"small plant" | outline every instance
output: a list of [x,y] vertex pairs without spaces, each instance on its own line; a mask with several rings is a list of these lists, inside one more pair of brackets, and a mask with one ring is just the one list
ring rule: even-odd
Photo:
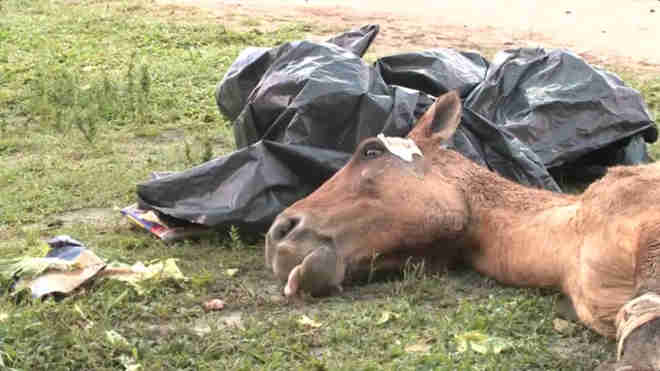
[[146,98],[147,97],[148,97],[150,92],[151,86],[151,79],[148,67],[146,64],[142,64],[140,70],[140,82],[142,97]]
[[[192,146],[191,143],[184,139],[184,154],[186,162],[190,165],[195,165],[203,163],[209,161],[214,157],[213,144],[212,140],[210,138],[200,139],[198,136],[195,140],[195,142],[199,141],[199,143],[195,143]],[[200,152],[198,155],[197,150],[198,146],[201,146]]]
[[100,127],[115,124],[121,125],[130,121],[136,121],[144,125],[151,121],[150,97],[152,81],[148,68],[145,63],[139,67],[139,88],[136,89],[133,57],[129,63],[124,82],[114,83],[106,72],[101,76],[90,76],[88,82],[79,78],[85,74],[81,71],[72,71],[65,69],[54,71],[43,70],[37,71],[34,78],[30,80],[30,88],[28,92],[28,110],[31,114],[32,118],[51,125],[57,132],[64,134],[68,132],[71,127],[76,127],[90,144],[94,142]]
[[194,162],[193,158],[192,157],[192,152],[191,147],[188,141],[184,139],[184,152],[185,158],[188,164],[193,164]]
[[97,130],[97,116],[98,112],[97,106],[93,105],[83,108],[79,110],[73,110],[73,115],[72,120],[75,125],[80,131],[84,136],[89,143],[93,143],[96,136]]
[[5,133],[8,126],[8,121],[2,116],[0,116],[0,133]]
[[135,52],[133,52],[130,59],[127,70],[125,80],[126,78],[125,95],[126,99],[127,107],[131,112],[135,110],[134,93],[135,87],[134,89],[135,84],[134,71],[135,66],[134,62],[135,56]]
[[210,138],[206,138],[203,142],[203,147],[202,162],[206,162],[211,160],[214,156],[212,144],[212,140]]
[[241,239],[239,228],[234,225],[232,225],[229,230],[228,235],[229,233],[230,243],[230,247],[234,249],[240,249],[244,248],[244,245]]
[[380,254],[374,250],[372,250],[372,252],[370,262],[369,275],[368,273],[367,283],[371,283],[377,270],[377,260],[380,256]]
[[424,260],[417,262],[413,262],[412,258],[408,258],[402,269],[403,278],[399,281],[395,282],[394,289],[395,295],[413,295],[419,291],[420,287],[420,282],[427,278],[425,262]]
[[149,96],[151,88],[151,78],[147,64],[143,64],[140,68],[140,89],[137,93],[137,105],[135,108],[135,118],[137,122],[144,124],[148,123],[150,119]]

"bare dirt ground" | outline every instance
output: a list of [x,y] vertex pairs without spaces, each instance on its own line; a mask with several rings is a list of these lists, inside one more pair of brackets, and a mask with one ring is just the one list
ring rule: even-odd
[[451,47],[461,49],[477,49],[489,53],[508,48],[526,47],[567,48],[593,63],[630,69],[644,75],[658,75],[660,71],[660,0],[565,0],[543,1],[515,0],[471,0],[449,1],[419,0],[402,1],[394,0],[157,0],[160,4],[175,9],[190,6],[208,12],[222,22],[264,31],[284,22],[300,21],[317,26],[314,31],[323,30],[317,37],[322,37],[369,23],[380,24],[381,31],[370,51],[371,54],[380,55],[438,47]]

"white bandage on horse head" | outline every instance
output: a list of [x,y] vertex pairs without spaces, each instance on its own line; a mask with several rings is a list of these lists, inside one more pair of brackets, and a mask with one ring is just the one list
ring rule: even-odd
[[407,138],[391,137],[385,137],[381,132],[377,137],[384,145],[388,151],[404,160],[404,161],[411,162],[413,159],[413,154],[416,154],[423,158],[422,152],[413,140]]

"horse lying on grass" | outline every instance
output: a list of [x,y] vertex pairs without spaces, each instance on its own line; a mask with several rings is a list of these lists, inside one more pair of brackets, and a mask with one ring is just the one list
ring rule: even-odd
[[414,127],[407,139],[379,137],[363,141],[345,167],[308,197],[297,202],[278,216],[266,236],[266,264],[285,285],[287,297],[303,291],[316,295],[339,289],[347,276],[372,269],[376,260],[379,268],[401,268],[410,257],[439,259],[447,263],[461,262],[502,283],[519,286],[559,288],[569,299],[579,320],[600,334],[618,339],[617,362],[600,367],[615,370],[660,370],[660,224],[660,198],[660,164],[611,168],[606,176],[593,184],[582,195],[567,195],[526,187],[507,180],[446,147],[460,122],[462,109],[458,93],[451,92],[439,97]]

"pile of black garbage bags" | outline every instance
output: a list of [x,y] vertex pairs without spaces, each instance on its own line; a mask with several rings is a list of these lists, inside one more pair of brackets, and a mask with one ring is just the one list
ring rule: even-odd
[[591,65],[570,51],[525,48],[502,51],[490,62],[477,53],[442,48],[382,57],[370,65],[361,59],[379,31],[378,25],[368,25],[332,38],[326,42],[294,41],[272,48],[247,48],[238,57],[217,86],[216,99],[220,112],[233,122],[237,150],[193,168],[139,184],[137,192],[140,205],[176,219],[212,227],[232,225],[264,230],[283,209],[312,192],[347,162],[355,148],[363,139],[382,133],[388,136],[405,136],[437,96],[455,88],[460,91],[464,107],[462,122],[453,139],[454,148],[474,161],[519,183],[561,192],[564,179],[592,181],[605,173],[607,165],[648,163],[646,144],[657,140],[658,131],[639,92],[627,86],[616,75]]

